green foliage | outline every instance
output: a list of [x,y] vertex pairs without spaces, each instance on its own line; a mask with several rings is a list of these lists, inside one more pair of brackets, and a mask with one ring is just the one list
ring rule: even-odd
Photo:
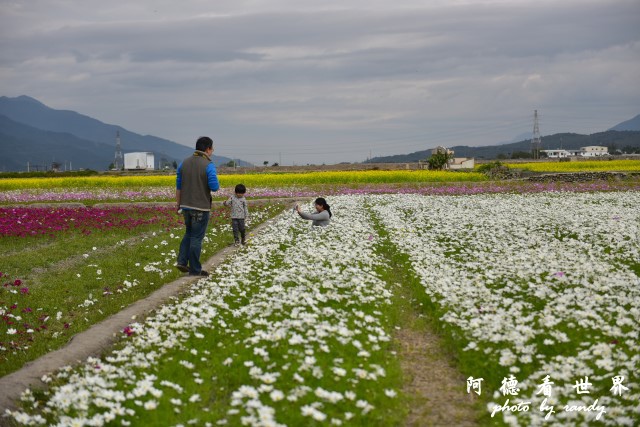
[[627,145],[622,148],[622,153],[627,154],[640,154],[640,146],[636,147],[630,146],[632,145]]
[[478,173],[479,172],[482,173],[487,174],[492,170],[496,168],[503,167],[503,163],[499,161],[493,161],[495,162],[491,162],[479,165],[476,169]]
[[[512,159],[529,159],[533,157],[531,153],[532,152],[520,151],[515,151],[517,152],[513,152],[511,156]],[[540,153],[541,155],[545,153]]]
[[447,152],[439,151],[431,155],[431,157],[427,161],[429,170],[441,170],[445,168],[448,162],[453,156],[453,154]]
[[484,164],[477,167],[477,172],[481,172],[487,176],[491,179],[506,179],[511,178],[518,175],[518,173],[512,170],[506,165],[499,161],[496,161]]

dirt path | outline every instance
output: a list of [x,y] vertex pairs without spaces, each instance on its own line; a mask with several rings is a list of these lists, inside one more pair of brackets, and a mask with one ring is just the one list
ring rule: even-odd
[[426,308],[426,294],[408,259],[391,240],[388,233],[374,213],[373,219],[378,235],[378,254],[385,260],[386,268],[381,272],[382,276],[392,287],[394,305],[397,310],[395,321],[394,346],[398,354],[403,380],[403,393],[408,399],[408,412],[405,421],[405,426],[455,426],[470,427],[479,425],[480,408],[475,395],[468,394],[466,388],[466,379],[455,364],[455,357],[447,351],[444,339],[439,336]]
[[413,309],[405,313],[404,326],[396,332],[395,337],[404,379],[403,392],[410,397],[409,412],[405,421],[407,426],[454,426],[469,427],[478,425],[477,418],[478,412],[474,396],[466,393],[466,378],[451,364],[452,357],[443,350],[442,339],[433,332],[430,327],[424,324]]

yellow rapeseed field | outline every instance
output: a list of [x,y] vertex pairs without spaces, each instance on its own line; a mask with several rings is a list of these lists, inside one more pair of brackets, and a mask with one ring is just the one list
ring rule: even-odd
[[569,172],[620,171],[640,171],[640,160],[607,160],[577,161],[561,162],[557,161],[523,163],[506,165],[513,168],[525,169],[536,172],[564,172],[571,173]]
[[[288,173],[262,173],[219,175],[220,184],[224,187],[233,186],[239,182],[252,187],[269,187],[273,188],[322,184],[387,184],[400,183],[486,181],[487,177],[481,173],[473,172],[432,171],[424,170],[369,170],[367,171],[335,171]],[[16,178],[0,179],[0,191],[28,189],[83,188],[94,188],[115,189],[147,187],[171,187],[175,185],[175,175],[148,175],[130,176],[99,175],[97,176],[49,178]],[[593,161],[582,161],[560,162],[556,161],[506,164],[512,168],[526,169],[536,172],[628,171],[640,171],[640,160],[595,160]]]
[[[472,172],[460,172],[417,170],[408,170],[392,171],[372,170],[370,171],[334,171],[299,173],[268,173],[219,175],[220,184],[225,187],[232,186],[240,182],[252,187],[277,187],[300,186],[318,184],[371,184],[432,182],[448,182],[481,181],[487,180],[486,176],[480,173]],[[0,179],[0,190],[71,188],[121,188],[171,186],[175,186],[175,175],[109,176],[101,176],[52,178],[22,178]]]

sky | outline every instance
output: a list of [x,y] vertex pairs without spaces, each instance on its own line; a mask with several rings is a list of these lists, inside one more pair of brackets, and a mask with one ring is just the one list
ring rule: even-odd
[[422,0],[260,0],[144,0],[107,2],[92,0],[0,0],[0,96],[32,96],[52,108],[72,110],[141,134],[150,134],[193,147],[198,136],[207,135],[214,139],[215,154],[262,164],[297,165],[364,161],[371,157],[415,152],[438,146],[481,146],[532,138],[534,110],[538,110],[540,132],[543,136],[560,132],[591,133],[603,131],[640,113],[640,0]]

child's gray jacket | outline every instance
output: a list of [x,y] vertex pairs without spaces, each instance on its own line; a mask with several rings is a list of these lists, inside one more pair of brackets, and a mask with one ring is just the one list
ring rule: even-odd
[[245,197],[238,197],[234,194],[227,201],[222,202],[226,206],[231,206],[231,219],[245,219],[249,216],[247,201]]

